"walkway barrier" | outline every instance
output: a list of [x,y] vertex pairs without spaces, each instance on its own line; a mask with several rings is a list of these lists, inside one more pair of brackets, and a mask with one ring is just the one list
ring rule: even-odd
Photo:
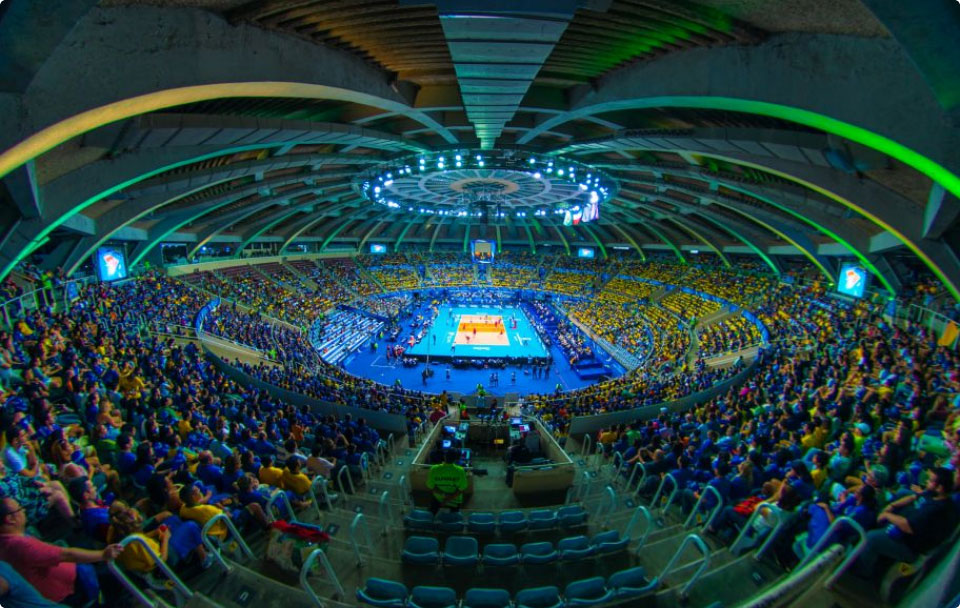
[[767,502],[762,502],[757,504],[753,512],[735,541],[730,547],[730,551],[735,555],[756,545],[748,544],[751,540],[750,533],[757,533],[755,529],[755,522],[758,517],[763,516],[762,512],[765,506],[769,512],[769,515],[775,517],[777,522],[770,531],[767,537],[753,558],[760,560],[762,556],[771,545],[785,525],[786,522],[782,512],[775,504]]
[[685,522],[683,527],[690,527],[696,516],[706,495],[713,494],[716,503],[712,509],[709,518],[702,524],[701,529],[705,528],[711,525],[716,516],[723,507],[724,503],[722,498],[718,491],[712,486],[707,485],[702,490],[698,499],[689,516]]
[[668,481],[672,484],[672,489],[669,499],[665,507],[659,509],[662,514],[672,501],[674,496],[678,490],[679,486],[672,474],[667,473],[661,481],[650,504],[652,509],[658,509],[659,502],[663,496],[664,489]]
[[211,539],[209,534],[212,527],[218,522],[223,522],[228,530],[228,538],[235,542],[246,556],[251,560],[255,559],[254,555],[230,519],[224,513],[219,513],[206,522],[201,533],[202,541],[206,549],[221,566],[227,572],[232,571],[233,567],[229,565],[222,555],[220,544],[225,541],[218,541],[216,545]]
[[300,573],[299,579],[301,587],[305,590],[319,607],[323,608],[325,605],[322,598],[316,593],[309,581],[309,576],[315,565],[318,561],[325,571],[326,577],[337,590],[332,599],[337,600],[342,600],[346,597],[344,589],[332,565],[322,548],[317,548],[312,551],[303,564]]
[[394,524],[394,517],[392,505],[390,498],[391,491],[389,488],[381,493],[378,503],[378,517],[384,525],[380,536],[387,536]]
[[824,534],[800,563],[801,567],[821,551],[837,530],[845,526],[857,533],[858,540],[849,551],[846,557],[836,568],[831,576],[825,581],[824,586],[829,589],[835,582],[853,563],[866,547],[866,532],[856,521],[846,516],[835,518]]
[[277,488],[271,495],[267,503],[265,511],[268,522],[272,522],[280,519],[284,519],[282,512],[280,513],[281,517],[275,517],[275,510],[278,510],[276,504],[278,500],[282,503],[285,510],[287,521],[294,523],[298,521],[288,497],[286,491]]
[[679,595],[681,599],[685,599],[689,591],[709,565],[710,552],[708,547],[700,537],[695,534],[691,534],[686,536],[677,550],[669,561],[659,577],[662,584],[668,576],[672,573],[674,565],[687,547],[691,545],[702,553],[702,557],[700,560],[700,565],[694,574],[680,590]]
[[321,498],[329,511],[333,511],[333,504],[328,489],[329,481],[321,475],[318,475],[311,484],[310,491],[311,498],[317,512],[318,519],[322,517],[322,513],[320,505]]
[[636,507],[632,516],[623,532],[622,536],[628,538],[632,538],[634,527],[641,521],[646,522],[643,531],[637,539],[638,544],[636,548],[638,552],[645,542],[647,537],[652,530],[654,526],[653,518],[648,508],[642,505]]
[[355,557],[357,566],[360,567],[365,563],[363,559],[363,549],[369,555],[373,555],[373,545],[369,529],[366,519],[362,513],[357,513],[350,525],[349,534]]
[[605,494],[604,499],[597,511],[596,516],[599,517],[602,513],[603,517],[601,526],[604,530],[607,528],[611,515],[617,508],[617,498],[615,489],[611,485],[607,485],[604,489]]
[[[349,494],[354,496],[356,492],[352,476],[347,466],[343,466],[337,474],[337,480],[340,492],[345,494],[347,491],[347,487],[349,487]],[[346,476],[347,484],[344,483],[344,473]],[[345,506],[347,501],[345,499],[342,504]]]
[[[166,563],[141,536],[132,535],[123,539],[119,544],[125,548],[132,544],[140,544],[166,578],[168,587],[173,592],[178,608],[183,608],[189,600],[195,595],[182,581]],[[117,560],[107,562],[107,568],[134,597],[142,604],[151,608],[155,607],[157,603],[143,592],[120,567]]]

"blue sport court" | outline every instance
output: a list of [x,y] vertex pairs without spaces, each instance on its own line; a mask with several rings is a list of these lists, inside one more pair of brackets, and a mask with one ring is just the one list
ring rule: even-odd
[[526,315],[517,307],[462,307],[440,306],[438,316],[421,341],[405,351],[407,355],[479,358],[524,357],[546,357],[548,353]]

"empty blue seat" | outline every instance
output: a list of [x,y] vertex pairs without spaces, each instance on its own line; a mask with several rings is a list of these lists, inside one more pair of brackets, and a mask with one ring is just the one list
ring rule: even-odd
[[570,583],[565,588],[564,595],[567,606],[591,606],[603,603],[610,600],[614,594],[606,588],[604,578],[598,576]]
[[509,592],[504,589],[480,588],[471,588],[466,591],[461,608],[509,608],[511,604],[511,598]]
[[439,514],[437,521],[434,524],[437,529],[446,532],[463,532],[464,522],[463,515],[458,512],[448,512]]
[[560,598],[559,589],[554,586],[549,586],[520,590],[516,595],[516,608],[561,608],[563,603]]
[[484,512],[470,513],[467,522],[467,531],[473,533],[491,534],[495,532],[496,522],[493,513]]
[[561,539],[557,544],[557,548],[561,559],[568,560],[572,560],[584,558],[593,555],[595,548],[587,537],[582,535]]
[[413,588],[409,599],[408,606],[412,608],[457,608],[457,599],[455,589],[445,587],[423,586],[418,586]]
[[525,513],[521,511],[502,511],[499,516],[499,528],[501,533],[512,533],[525,530],[527,526],[527,522]]
[[439,559],[439,543],[437,539],[432,537],[411,536],[405,542],[401,557],[403,562],[415,564],[436,564]]
[[658,578],[652,580],[646,579],[645,570],[642,566],[638,566],[617,572],[610,576],[607,583],[607,587],[617,598],[626,597],[635,597],[654,592],[658,585]]
[[485,566],[508,566],[518,564],[520,560],[520,556],[514,544],[502,544],[495,543],[484,546],[482,561]]
[[570,527],[583,524],[587,518],[587,512],[581,505],[571,505],[562,507],[556,511],[559,524],[564,527]]
[[451,536],[446,542],[443,554],[443,562],[445,565],[466,566],[473,566],[477,564],[479,560],[478,551],[478,543],[476,539],[472,537],[462,536]]
[[528,525],[529,529],[533,530],[551,528],[557,526],[557,514],[554,510],[546,509],[538,509],[530,512],[528,516]]
[[404,517],[404,526],[411,529],[426,530],[430,530],[434,529],[434,515],[429,511],[421,509],[414,509]]
[[603,532],[594,536],[592,542],[598,554],[611,553],[626,549],[630,541],[630,537],[620,538],[618,531],[614,530]]
[[521,545],[521,561],[525,564],[545,564],[553,562],[557,560],[559,556],[558,552],[554,549],[552,544],[548,542],[534,542]]
[[368,578],[363,589],[357,589],[356,596],[359,601],[375,606],[386,608],[403,608],[406,602],[408,595],[408,591],[405,585],[397,582],[376,578]]

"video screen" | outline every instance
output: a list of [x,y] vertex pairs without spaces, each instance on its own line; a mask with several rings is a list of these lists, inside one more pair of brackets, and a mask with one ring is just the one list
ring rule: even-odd
[[599,195],[595,192],[591,192],[589,202],[584,206],[582,220],[584,223],[599,220]]
[[370,254],[387,254],[387,249],[386,245],[382,244],[370,244]]
[[846,263],[841,266],[838,281],[838,292],[852,297],[861,298],[864,296],[869,276],[868,272],[861,266],[851,263]]
[[119,248],[109,247],[103,247],[98,250],[96,255],[98,275],[101,281],[114,281],[123,279],[127,277],[127,269],[123,250]]
[[522,419],[522,418],[517,417],[515,418],[511,418],[510,422],[511,426],[517,426],[523,424]]
[[523,424],[519,425],[518,430],[522,433],[526,433],[530,432],[530,425],[528,424]]
[[578,248],[577,257],[591,259],[595,258],[595,249],[587,247]]
[[442,449],[450,449],[452,445],[452,441],[448,439],[442,441]]
[[495,248],[492,242],[480,240],[476,240],[471,243],[472,258],[474,262],[483,263],[492,263],[494,259]]
[[457,427],[453,426],[446,426],[445,424],[444,428],[444,432],[448,434],[455,434],[457,431]]

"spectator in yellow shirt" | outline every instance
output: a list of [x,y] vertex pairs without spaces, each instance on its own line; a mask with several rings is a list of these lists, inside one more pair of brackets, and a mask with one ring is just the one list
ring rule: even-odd
[[[119,542],[130,536],[138,537],[146,543],[163,561],[167,562],[169,549],[170,530],[165,527],[159,527],[148,533],[143,533],[142,528],[143,521],[139,511],[126,505],[123,501],[117,500],[112,503],[109,510],[110,526],[107,535],[108,543]],[[142,544],[134,542],[127,545],[117,559],[124,569],[142,573],[148,573],[156,567],[156,562],[148,551]]]
[[302,462],[300,458],[296,456],[292,456],[287,461],[286,468],[283,470],[281,482],[284,489],[293,494],[295,498],[292,502],[294,508],[301,508],[309,503],[309,492],[311,484],[310,478],[302,472]]
[[282,488],[283,470],[273,466],[273,457],[266,455],[261,458],[261,467],[259,471],[259,479],[260,483],[276,488]]
[[[219,507],[203,503],[204,497],[195,483],[184,486],[180,491],[180,498],[183,504],[179,513],[181,519],[197,522],[203,528],[209,520],[222,513],[229,518],[230,514]],[[224,522],[218,521],[211,528],[209,534],[222,540],[227,537],[228,529]]]

